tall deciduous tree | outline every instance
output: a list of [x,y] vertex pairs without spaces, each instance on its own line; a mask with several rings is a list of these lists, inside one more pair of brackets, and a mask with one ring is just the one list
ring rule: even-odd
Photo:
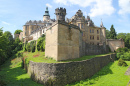
[[110,39],[116,39],[116,35],[117,35],[113,25],[111,25],[110,32]]
[[21,34],[19,33],[23,31],[21,30],[16,30],[14,34]]
[[125,42],[125,46],[128,48],[130,48],[130,33],[127,33],[126,35]]
[[2,28],[0,28],[0,36],[2,36],[3,32]]
[[127,33],[118,33],[117,35],[117,39],[118,39],[122,38],[125,42],[126,34]]
[[110,39],[110,31],[106,29],[106,39]]

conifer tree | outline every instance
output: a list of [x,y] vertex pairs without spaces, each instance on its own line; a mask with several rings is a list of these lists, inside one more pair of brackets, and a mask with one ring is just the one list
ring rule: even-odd
[[113,25],[111,25],[110,32],[110,39],[116,39],[116,35],[117,35]]

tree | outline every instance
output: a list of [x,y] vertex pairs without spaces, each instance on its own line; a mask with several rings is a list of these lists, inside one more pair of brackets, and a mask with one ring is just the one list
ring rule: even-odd
[[0,28],[0,36],[2,36],[3,32],[2,28]]
[[23,31],[21,30],[16,30],[14,34],[21,34],[19,33]]
[[43,36],[41,37],[37,40],[37,50],[40,51],[45,51],[45,35],[41,35]]
[[111,25],[110,32],[110,39],[116,39],[116,35],[117,35],[113,25]]
[[106,39],[110,39],[110,31],[106,29]]
[[117,35],[117,39],[118,39],[122,38],[125,42],[126,34],[127,33],[118,33]]
[[9,42],[13,41],[13,37],[11,32],[7,31],[5,31],[3,35],[4,36],[9,40]]
[[126,35],[125,42],[125,46],[128,48],[130,48],[130,33],[127,33]]

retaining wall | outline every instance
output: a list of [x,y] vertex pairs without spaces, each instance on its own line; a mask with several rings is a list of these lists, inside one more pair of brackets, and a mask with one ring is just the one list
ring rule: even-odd
[[28,72],[33,80],[37,82],[45,85],[46,86],[63,86],[67,84],[76,82],[77,81],[83,80],[92,76],[102,68],[108,64],[109,62],[114,61],[115,57],[115,54],[113,54],[109,55],[100,57],[93,58],[88,60],[73,62],[61,63],[38,63],[30,61],[29,63]]

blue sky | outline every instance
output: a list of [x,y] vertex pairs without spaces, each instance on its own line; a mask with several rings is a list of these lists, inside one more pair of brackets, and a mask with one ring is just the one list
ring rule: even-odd
[[80,9],[82,10],[83,14],[86,17],[88,14],[93,21],[95,25],[100,26],[101,20],[102,19],[104,26],[109,30],[112,24],[113,24],[116,31],[118,33],[124,32],[125,33],[130,33],[130,0],[0,0],[0,29],[2,26],[4,31],[9,31],[12,33],[13,33],[18,29],[23,29],[22,27],[27,21],[32,20],[42,20],[46,6],[48,5],[51,18],[53,19],[55,18],[55,14],[54,13],[56,8],[58,7],[62,7],[66,8],[67,12],[66,18],[70,18]]

